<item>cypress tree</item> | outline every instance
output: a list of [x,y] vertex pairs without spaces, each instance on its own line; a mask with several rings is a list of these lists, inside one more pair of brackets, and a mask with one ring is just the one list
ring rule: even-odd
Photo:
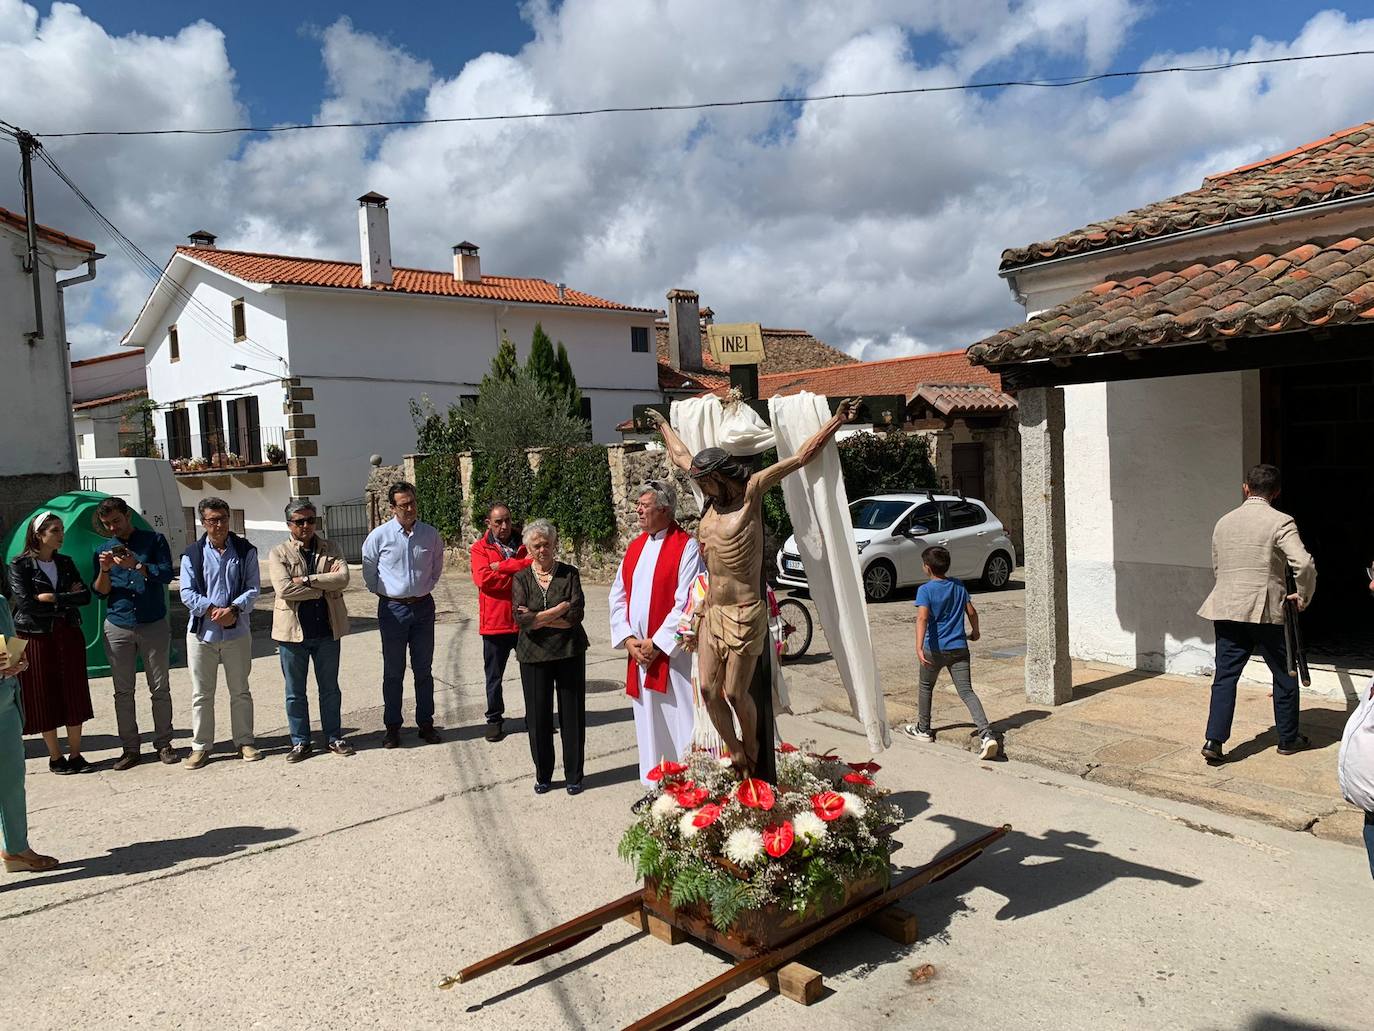
[[552,342],[539,323],[535,323],[530,352],[524,368],[528,376],[551,396],[557,396],[560,392],[560,387],[556,357]]
[[566,397],[569,414],[575,418],[581,418],[581,394],[574,375],[565,345],[561,341],[557,343],[556,360],[556,371],[560,390]]
[[514,381],[519,365],[518,357],[515,346],[503,329],[500,345],[492,360],[489,376],[494,380],[508,382]]

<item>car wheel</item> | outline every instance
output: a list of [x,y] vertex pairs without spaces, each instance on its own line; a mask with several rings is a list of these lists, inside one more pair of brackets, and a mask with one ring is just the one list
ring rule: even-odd
[[1013,567],[1011,558],[1003,552],[998,551],[988,558],[983,573],[982,582],[985,587],[995,590],[999,590],[1005,588],[1010,580]]
[[888,562],[880,559],[871,563],[863,572],[863,583],[865,595],[868,601],[879,602],[887,600],[893,592],[896,586],[895,568]]

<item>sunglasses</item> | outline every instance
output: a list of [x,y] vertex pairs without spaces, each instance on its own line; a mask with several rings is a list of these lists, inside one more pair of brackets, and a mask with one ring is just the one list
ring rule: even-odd
[[301,518],[289,520],[290,523],[298,527],[312,526],[317,523],[317,517],[304,517],[306,518]]

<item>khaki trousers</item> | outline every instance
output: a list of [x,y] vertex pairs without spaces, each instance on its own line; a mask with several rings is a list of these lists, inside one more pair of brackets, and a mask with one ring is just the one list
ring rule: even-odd
[[249,676],[252,660],[252,638],[249,633],[227,641],[207,643],[188,633],[187,640],[187,660],[192,679],[192,723],[194,752],[212,750],[215,740],[215,698],[219,668],[223,666],[229,695],[232,739],[236,747],[253,744],[253,704],[249,687]]

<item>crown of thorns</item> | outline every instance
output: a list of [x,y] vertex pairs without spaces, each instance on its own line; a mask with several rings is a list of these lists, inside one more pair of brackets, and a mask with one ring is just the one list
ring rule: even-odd
[[747,480],[753,471],[746,461],[717,447],[702,449],[693,459],[689,475],[696,479],[712,473],[716,473],[737,481]]

